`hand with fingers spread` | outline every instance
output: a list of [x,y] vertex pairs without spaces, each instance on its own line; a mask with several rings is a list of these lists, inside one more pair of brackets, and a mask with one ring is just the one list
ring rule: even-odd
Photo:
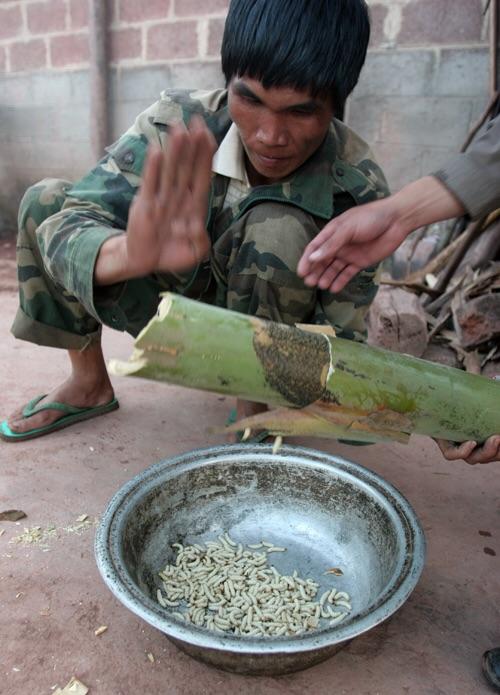
[[335,293],[340,291],[360,270],[376,264],[394,252],[397,248],[412,231],[423,225],[464,214],[464,206],[439,180],[432,176],[426,176],[410,184],[397,193],[387,198],[350,209],[328,223],[306,248],[298,265],[297,274],[304,279],[305,284]]
[[142,185],[130,208],[126,234],[108,239],[102,247],[96,264],[95,275],[96,284],[105,285],[136,277],[142,277],[154,272],[173,272],[187,270],[205,258],[209,250],[210,242],[205,226],[211,177],[211,161],[216,148],[214,138],[200,119],[193,119],[187,130],[181,123],[171,128],[166,149],[150,148],[147,154],[142,177]]
[[385,200],[353,208],[329,222],[317,236],[307,246],[297,268],[298,275],[303,277],[305,284],[335,293],[340,291],[353,277],[363,269],[376,264],[395,250],[402,242],[406,235],[404,231],[393,218],[390,206],[384,205]]

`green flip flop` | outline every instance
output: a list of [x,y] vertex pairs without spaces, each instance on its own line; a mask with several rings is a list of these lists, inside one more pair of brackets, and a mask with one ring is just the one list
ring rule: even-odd
[[48,394],[43,394],[34,398],[23,408],[22,413],[24,418],[28,418],[39,412],[46,410],[57,410],[64,414],[61,418],[48,425],[18,433],[11,430],[5,419],[0,425],[0,438],[8,442],[16,442],[36,438],[85,420],[105,414],[114,410],[120,406],[115,397],[105,405],[81,408],[58,402],[52,402],[38,406],[38,403]]

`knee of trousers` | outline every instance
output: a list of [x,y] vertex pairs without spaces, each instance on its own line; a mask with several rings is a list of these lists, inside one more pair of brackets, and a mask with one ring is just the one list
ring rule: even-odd
[[47,178],[29,187],[25,193],[20,203],[18,217],[18,227],[20,236],[27,232],[33,233],[36,229],[44,220],[60,211],[64,203],[66,196],[66,191],[71,187],[71,183],[62,179]]
[[[277,271],[289,271],[295,276],[296,267],[307,244],[315,237],[319,230],[311,216],[292,205],[273,202],[265,202],[253,207],[233,224],[228,229],[214,245],[215,256],[227,273],[248,273],[251,269],[258,275],[269,277],[269,271],[273,268]],[[277,277],[282,273],[276,272]]]
[[318,229],[312,217],[291,205],[265,202],[252,208],[229,227],[214,245],[212,259],[214,272],[221,286],[225,288],[225,304],[229,309],[288,324],[308,321],[313,312],[316,299],[316,289],[307,287],[296,273],[297,265],[306,245],[317,234]]

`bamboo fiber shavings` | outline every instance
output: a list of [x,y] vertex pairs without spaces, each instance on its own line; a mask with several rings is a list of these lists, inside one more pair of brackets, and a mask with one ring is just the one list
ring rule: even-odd
[[349,614],[351,607],[349,595],[331,588],[324,592],[320,599],[316,600],[319,584],[313,580],[300,578],[296,570],[289,576],[280,574],[268,561],[270,553],[287,551],[286,549],[265,541],[245,547],[233,541],[227,533],[218,537],[218,542],[207,542],[204,546],[197,544],[186,546],[179,543],[172,544],[177,551],[176,563],[168,565],[159,574],[163,586],[157,590],[157,600],[162,607],[172,610],[173,617],[219,633],[260,637],[294,636],[323,627],[340,623]]

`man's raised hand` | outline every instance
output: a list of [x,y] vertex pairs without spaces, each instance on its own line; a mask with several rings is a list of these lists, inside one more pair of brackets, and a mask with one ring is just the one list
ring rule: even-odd
[[216,147],[213,137],[199,117],[191,121],[188,130],[182,125],[176,125],[171,129],[166,150],[150,148],[145,162],[142,185],[131,206],[127,230],[127,263],[134,276],[142,276],[154,272],[182,271],[194,266],[207,255],[210,243],[205,226],[211,177],[211,163]]
[[142,184],[130,207],[126,233],[107,239],[101,247],[95,267],[94,278],[96,285],[107,285],[156,272],[181,272],[194,266],[207,256],[210,246],[210,241],[205,227],[211,178],[211,162],[216,149],[215,140],[200,118],[193,118],[187,130],[182,124],[173,126],[169,135],[166,149],[151,147],[147,154],[142,177]]

